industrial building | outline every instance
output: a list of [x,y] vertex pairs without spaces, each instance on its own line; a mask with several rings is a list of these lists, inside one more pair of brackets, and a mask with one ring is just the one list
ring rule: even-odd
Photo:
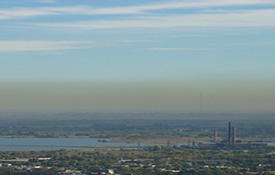
[[199,143],[198,146],[199,148],[206,149],[252,149],[250,148],[260,149],[264,148],[268,146],[268,144],[262,143],[253,143],[247,142],[249,143],[244,143],[240,140],[237,140],[237,131],[236,127],[232,126],[234,127],[231,126],[231,122],[228,122],[228,137],[225,139],[219,142],[217,138],[217,130],[214,131],[214,134],[212,142],[203,143]]

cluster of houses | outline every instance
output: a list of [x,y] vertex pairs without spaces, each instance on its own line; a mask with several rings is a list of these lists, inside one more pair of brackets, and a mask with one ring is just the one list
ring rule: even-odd
[[[64,168],[58,168],[58,170],[53,170],[52,167],[43,167],[36,163],[38,162],[51,160],[50,156],[44,158],[38,158],[34,161],[31,159],[18,159],[20,158],[9,160],[0,160],[0,167],[4,167],[9,168],[14,170],[8,174],[15,175],[54,175],[58,174],[63,175],[136,175],[133,173],[129,172],[117,174],[115,171],[122,168],[127,168],[130,170],[137,170],[141,168],[147,169],[152,172],[158,171],[159,172],[163,172],[171,174],[177,174],[184,171],[195,171],[201,169],[214,169],[233,170],[233,169],[237,172],[242,172],[251,173],[249,168],[238,168],[230,166],[225,166],[227,159],[221,160],[196,160],[194,159],[185,161],[186,168],[182,169],[174,169],[172,165],[170,164],[169,159],[160,167],[156,165],[154,159],[120,159],[117,163],[113,164],[112,169],[94,168],[87,169],[82,171],[78,170],[72,170]],[[272,166],[268,165],[259,164],[258,167]]]

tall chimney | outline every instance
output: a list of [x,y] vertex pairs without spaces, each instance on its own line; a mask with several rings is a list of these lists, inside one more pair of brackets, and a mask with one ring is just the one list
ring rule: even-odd
[[214,133],[214,143],[217,143],[217,130],[215,130]]
[[232,144],[235,144],[236,142],[236,128],[234,127],[232,127]]
[[230,145],[232,140],[231,137],[231,133],[232,135],[231,130],[231,122],[229,122],[228,125],[228,144]]

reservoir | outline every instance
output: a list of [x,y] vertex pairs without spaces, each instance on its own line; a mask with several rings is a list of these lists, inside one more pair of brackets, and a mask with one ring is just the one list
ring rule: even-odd
[[[58,150],[62,149],[71,150],[83,150],[106,149],[121,149],[119,148],[128,149],[138,149],[139,147],[157,145],[165,145],[167,144],[145,143],[128,143],[112,142],[108,142],[112,139],[92,138],[0,138],[0,151],[28,151],[51,150]],[[264,142],[262,143],[266,143],[270,146],[275,146],[275,142]],[[188,145],[188,143],[179,143],[178,146],[183,145]]]
[[[0,151],[27,151],[50,150],[58,150],[62,149],[71,150],[78,150],[101,149],[120,149],[119,146],[127,148],[132,148],[136,149],[140,146],[145,146],[156,145],[158,144],[150,143],[139,143],[141,144],[133,143],[124,143],[112,142],[108,142],[111,139],[93,138],[0,138]],[[106,141],[106,142],[102,142],[102,140]]]

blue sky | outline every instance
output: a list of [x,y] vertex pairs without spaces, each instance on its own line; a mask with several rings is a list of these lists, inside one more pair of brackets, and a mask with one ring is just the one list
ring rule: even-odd
[[[65,0],[2,0],[0,6],[0,86],[0,93],[7,98],[14,99],[9,102],[1,101],[2,109],[79,110],[112,111],[197,111],[197,94],[203,93],[209,104],[204,111],[254,111],[258,112],[273,111],[275,93],[270,90],[274,87],[275,63],[275,0],[269,0],[172,0],[133,0],[129,1],[121,0]],[[100,88],[107,87],[110,99],[99,104],[91,99],[83,100],[74,84],[78,84],[88,89],[94,89],[86,92],[97,96],[97,102],[104,98],[92,87]],[[55,105],[56,98],[51,91],[43,91],[43,84],[58,92],[58,87],[63,86],[71,89],[61,97],[62,101]],[[141,99],[135,101],[135,97],[141,94],[154,94],[149,106]],[[33,96],[30,89],[50,97],[45,101]],[[120,100],[122,96],[125,100],[115,107],[111,102]],[[23,104],[26,93],[29,93],[29,103]],[[229,96],[228,101],[221,104],[220,100]],[[21,91],[21,87],[28,87],[30,92]],[[75,94],[76,98],[69,98],[69,92]],[[129,91],[128,96],[124,94],[125,88]],[[116,92],[109,91],[115,86]],[[167,103],[159,103],[160,98]],[[159,93],[155,93],[155,89],[159,89]],[[13,94],[20,95],[10,98]],[[240,100],[240,94],[244,94]]]

